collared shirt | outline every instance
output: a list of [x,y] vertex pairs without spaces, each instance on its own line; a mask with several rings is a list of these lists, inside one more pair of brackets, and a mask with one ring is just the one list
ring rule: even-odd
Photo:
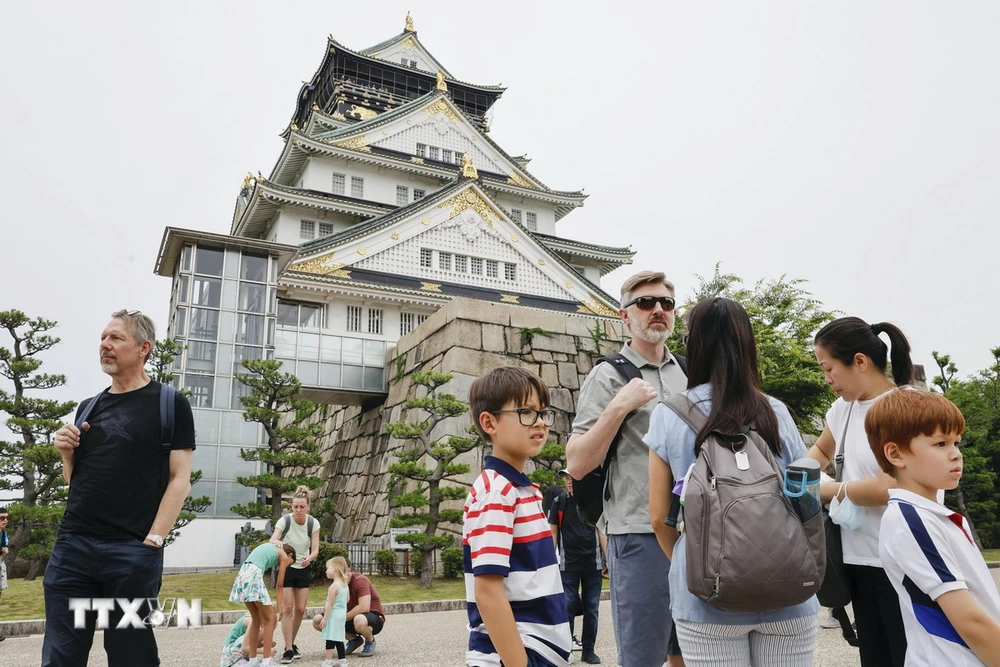
[[[610,490],[610,499],[606,500],[600,526],[606,534],[652,533],[648,509],[648,449],[643,442],[656,401],[651,401],[628,416],[623,423],[622,436],[610,468],[608,485]],[[600,363],[593,368],[581,388],[572,429],[573,433],[586,433],[593,427],[609,403],[627,383],[611,363]],[[660,399],[684,391],[688,379],[668,349],[663,361],[658,365],[648,361],[626,344],[620,352],[640,370],[643,379],[655,388]]]
[[558,527],[558,551],[560,571],[585,571],[602,570],[603,560],[599,537],[596,528],[586,525],[579,516],[575,496],[566,492],[555,499],[549,511],[548,523]]
[[980,552],[975,545],[969,525],[963,516],[937,503],[904,489],[891,489],[889,503],[882,517],[879,544],[881,562],[899,598],[907,640],[906,667],[979,666],[983,664],[967,646],[937,603],[939,596],[954,590],[968,590],[977,603],[995,623],[1000,623],[1000,595]]
[[542,497],[539,489],[520,471],[498,458],[487,456],[482,471],[471,488],[464,507],[463,536],[464,567],[470,635],[466,666],[496,666],[502,664],[481,616],[475,597],[475,576],[498,574],[504,576],[504,593],[511,606],[518,631],[525,647],[559,667],[570,664],[572,648],[568,614],[563,595],[562,583],[550,529],[541,505]]

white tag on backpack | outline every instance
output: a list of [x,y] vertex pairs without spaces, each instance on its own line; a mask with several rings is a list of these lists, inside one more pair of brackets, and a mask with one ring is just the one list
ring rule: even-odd
[[749,470],[750,466],[749,458],[745,451],[741,450],[734,453],[737,466],[738,470],[744,471]]

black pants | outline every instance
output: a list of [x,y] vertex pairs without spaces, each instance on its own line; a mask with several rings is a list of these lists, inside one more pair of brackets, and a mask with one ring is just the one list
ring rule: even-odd
[[[69,607],[70,598],[156,598],[160,588],[163,564],[163,550],[149,546],[137,540],[106,540],[74,534],[60,534],[56,540],[43,579],[46,620],[42,652],[42,667],[83,667],[87,665],[95,628],[96,612],[86,612],[85,628],[74,629],[74,613]],[[109,628],[102,633],[109,667],[158,667],[160,663],[152,627],[115,629],[124,614],[117,606],[110,614]],[[139,611],[140,618],[145,618],[150,610],[145,603]]]
[[[598,629],[598,619],[602,582],[601,570],[595,569],[587,571],[574,571],[568,570],[560,572],[562,580],[565,598],[569,615],[570,632],[574,635],[575,615],[583,615],[582,647],[584,655],[593,653]],[[579,597],[579,592],[582,587],[582,597]],[[580,608],[576,607],[580,602]]]
[[851,579],[852,599],[862,667],[903,667],[907,644],[898,597],[883,568],[864,566],[846,565]]

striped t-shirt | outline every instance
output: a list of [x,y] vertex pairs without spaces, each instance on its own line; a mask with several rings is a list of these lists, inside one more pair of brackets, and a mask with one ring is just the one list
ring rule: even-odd
[[496,574],[504,576],[504,593],[511,606],[516,624],[525,648],[558,667],[571,663],[571,638],[560,573],[550,528],[542,508],[542,496],[538,488],[522,473],[509,464],[495,457],[486,457],[483,471],[472,486],[464,508],[463,537],[464,564],[470,637],[466,665],[480,667],[501,665],[500,657],[489,636],[475,600],[475,576]]

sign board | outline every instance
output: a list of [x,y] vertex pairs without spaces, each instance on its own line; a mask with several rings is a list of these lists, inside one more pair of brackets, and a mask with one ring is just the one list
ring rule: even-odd
[[410,528],[390,528],[390,549],[400,551],[407,551],[411,549],[411,545],[409,544],[397,542],[396,536],[418,532]]

